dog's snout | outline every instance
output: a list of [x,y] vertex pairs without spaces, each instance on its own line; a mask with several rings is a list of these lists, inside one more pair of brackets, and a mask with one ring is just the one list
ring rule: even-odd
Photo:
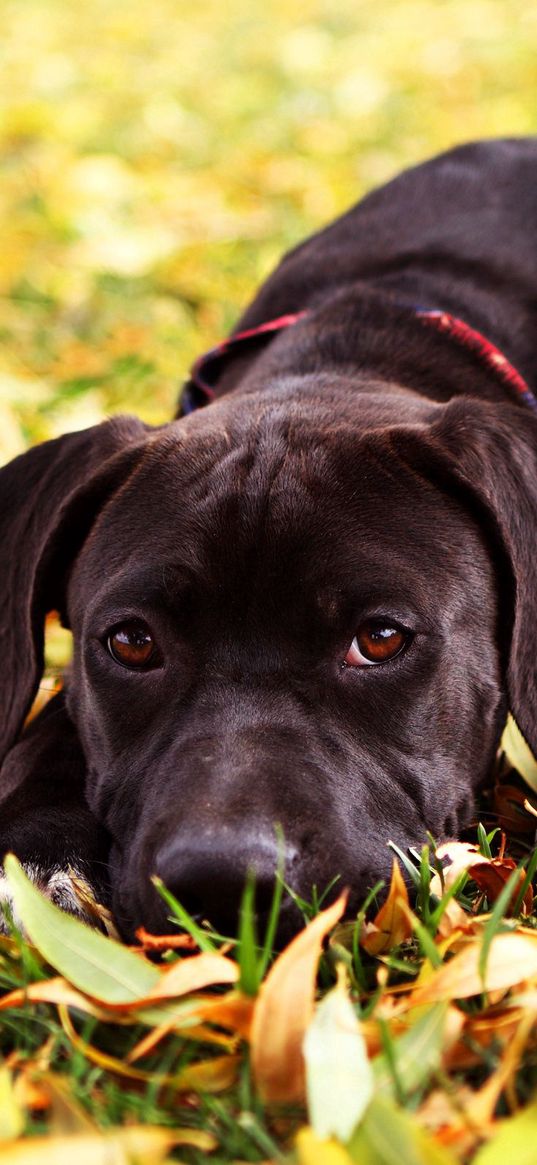
[[[255,883],[255,913],[261,918],[269,913],[274,891],[276,876],[281,859],[276,836],[253,829],[240,831],[223,828],[197,837],[177,835],[160,848],[156,860],[156,870],[165,885],[191,914],[199,919],[208,920],[217,929],[224,933],[232,934],[236,932],[241,902],[248,876],[253,876]],[[285,844],[285,871],[290,871],[297,857],[292,846]]]

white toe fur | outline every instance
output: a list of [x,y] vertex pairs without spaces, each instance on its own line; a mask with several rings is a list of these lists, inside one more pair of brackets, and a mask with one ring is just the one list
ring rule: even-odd
[[[32,882],[56,905],[61,909],[82,918],[86,917],[85,912],[75,888],[75,880],[83,878],[76,869],[65,870],[58,867],[51,869],[47,869],[34,863],[23,863],[23,869]],[[8,929],[5,914],[5,908],[12,917],[16,925],[23,929],[17,914],[8,881],[4,873],[0,873],[0,933],[7,933]]]

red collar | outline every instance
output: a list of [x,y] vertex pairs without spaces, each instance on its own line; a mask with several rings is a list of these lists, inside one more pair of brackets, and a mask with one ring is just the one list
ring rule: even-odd
[[[270,339],[273,335],[297,324],[311,313],[305,310],[297,313],[284,315],[237,334],[223,341],[198,358],[191,369],[190,378],[185,384],[180,404],[180,415],[184,416],[210,403],[215,397],[214,386],[227,356],[237,350],[260,344]],[[440,310],[415,308],[415,316],[426,324],[447,335],[461,346],[474,354],[513,395],[533,409],[537,411],[537,400],[529,386],[503,353],[484,336],[460,319]]]

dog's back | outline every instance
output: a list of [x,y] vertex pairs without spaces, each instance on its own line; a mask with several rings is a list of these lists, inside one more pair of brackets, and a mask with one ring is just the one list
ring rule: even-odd
[[240,321],[237,330],[252,327],[275,316],[315,304],[361,282],[404,305],[438,308],[463,317],[471,326],[483,332],[510,357],[531,385],[537,385],[537,333],[535,311],[537,276],[537,138],[492,140],[464,145],[404,172],[386,185],[372,192],[340,219],[288,253]]

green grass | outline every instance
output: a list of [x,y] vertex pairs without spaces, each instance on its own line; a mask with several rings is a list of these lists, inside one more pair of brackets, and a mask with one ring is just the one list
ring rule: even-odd
[[[65,1008],[30,1001],[1,1012],[0,1051],[13,1079],[22,1134],[31,1138],[46,1131],[51,1138],[91,1128],[103,1132],[139,1124],[201,1131],[215,1139],[211,1159],[226,1165],[236,1161],[288,1161],[308,1165],[299,1148],[294,1150],[294,1136],[309,1116],[303,1105],[286,1110],[262,1103],[252,1077],[248,1045],[217,1026],[223,1045],[189,1037],[186,1029],[168,1033],[133,1066],[141,1078],[132,1080],[122,1074],[129,1055],[150,1029],[133,1014],[120,1022],[105,1008],[104,1019],[86,1015],[75,1005]],[[338,967],[350,986],[350,996],[361,1022],[377,1033],[378,1050],[372,1061],[377,1081],[383,1081],[376,1104],[389,1100],[388,1120],[406,1112],[410,1130],[417,1137],[430,1094],[452,1098],[455,1117],[461,1086],[477,1091],[500,1070],[509,1045],[500,1022],[509,1006],[509,991],[502,991],[502,1002],[477,990],[457,1005],[468,1026],[454,1064],[442,1061],[439,1025],[434,1010],[420,1008],[404,1035],[390,1017],[387,1001],[412,997],[428,965],[427,977],[451,958],[437,929],[449,903],[456,899],[479,928],[480,972],[483,978],[495,935],[514,933],[520,924],[537,939],[537,911],[521,916],[522,894],[513,893],[524,867],[527,879],[535,870],[537,851],[528,854],[511,874],[501,894],[490,903],[467,874],[439,898],[431,893],[431,879],[439,871],[433,846],[424,846],[422,852],[406,859],[416,885],[413,930],[405,940],[375,959],[364,948],[363,923],[375,911],[374,900],[383,898],[377,885],[355,918],[337,926],[318,968],[321,996],[335,984]],[[245,997],[256,996],[263,978],[276,956],[268,945],[276,927],[282,888],[280,875],[266,936],[257,936],[252,879],[248,879],[243,899],[238,939],[230,953],[239,965],[239,989]],[[11,938],[0,939],[0,996],[53,975],[51,965],[13,929]],[[537,1055],[530,1040],[519,1054],[493,1108],[493,1122],[508,1116],[515,1095],[520,1106],[528,1103],[537,1084]],[[240,1056],[235,1083],[212,1091],[179,1084],[178,1077],[194,1065],[225,1057],[231,1052]],[[161,890],[170,909],[170,934],[178,923],[210,954],[230,948],[230,940],[197,925],[171,895]],[[347,1145],[348,1161],[361,1161],[363,1138],[375,1138],[375,1119],[367,1114],[354,1157],[353,1140]],[[206,1159],[206,1149],[182,1145],[168,1157],[196,1164]],[[479,1140],[474,1137],[469,1150],[463,1145],[448,1161],[473,1161]],[[478,839],[488,858],[494,851],[494,833],[478,829]],[[476,1035],[480,1020],[489,1020],[493,1039],[482,1043]],[[316,904],[305,904],[308,917],[315,917],[323,895],[316,895]],[[32,1108],[31,1095],[40,1096],[46,1098]],[[165,966],[177,957],[171,950],[165,957]],[[63,967],[60,947],[56,966]],[[407,1159],[429,1162],[428,1156]],[[512,995],[517,991],[514,971]],[[389,1165],[390,1157],[377,1159]],[[490,1125],[481,1134],[489,1137]]]

